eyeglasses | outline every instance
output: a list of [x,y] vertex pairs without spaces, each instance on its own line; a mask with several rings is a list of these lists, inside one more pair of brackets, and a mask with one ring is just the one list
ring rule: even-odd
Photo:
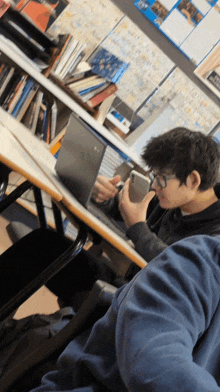
[[166,188],[168,180],[175,177],[175,174],[168,175],[156,174],[154,172],[150,172],[149,175],[149,177],[151,181],[151,186],[155,180],[160,188],[162,189]]

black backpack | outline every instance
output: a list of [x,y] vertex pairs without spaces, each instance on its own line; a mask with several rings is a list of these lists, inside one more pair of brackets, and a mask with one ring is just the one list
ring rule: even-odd
[[19,320],[7,319],[0,324],[0,392],[28,392],[39,385],[44,374],[55,369],[57,360],[59,356],[71,340],[83,331],[90,329],[96,320],[103,316],[110,305],[113,295],[117,289],[113,286],[105,282],[98,280],[94,285],[89,295],[77,313],[75,315],[71,307],[67,307],[49,315],[36,314]]

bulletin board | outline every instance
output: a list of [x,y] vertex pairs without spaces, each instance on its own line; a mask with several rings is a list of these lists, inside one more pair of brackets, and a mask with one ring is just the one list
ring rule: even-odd
[[135,0],[134,3],[135,7],[159,30],[191,61],[196,65],[199,65],[209,53],[220,41],[220,0],[163,0]]

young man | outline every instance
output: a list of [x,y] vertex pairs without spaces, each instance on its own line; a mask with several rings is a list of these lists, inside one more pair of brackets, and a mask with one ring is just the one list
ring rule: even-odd
[[220,253],[220,237],[198,235],[179,241],[167,248],[133,278],[131,282],[121,288],[116,292],[111,306],[105,316],[95,323],[90,333],[84,332],[70,342],[59,358],[55,369],[43,377],[41,385],[31,392],[67,391],[76,392],[212,392],[220,392],[220,269],[219,265]]
[[176,128],[150,140],[144,149],[142,156],[145,162],[150,169],[150,176],[153,180],[152,191],[148,193],[141,203],[131,203],[128,196],[129,180],[113,200],[112,195],[117,192],[116,183],[121,179],[117,176],[112,180],[100,178],[94,190],[94,197],[97,202],[105,202],[105,210],[117,215],[116,203],[128,228],[127,234],[134,243],[137,250],[148,262],[169,245],[183,238],[197,234],[204,234],[215,235],[220,234],[220,185],[218,185],[220,154],[219,145],[209,136],[183,128]]
[[[176,128],[160,136],[151,139],[144,149],[143,158],[150,169],[154,180],[152,186],[154,190],[148,193],[141,203],[131,203],[128,194],[128,181],[119,194],[116,186],[121,177],[107,179],[103,177],[99,177],[95,187],[93,197],[98,202],[103,202],[103,209],[108,210],[110,214],[124,220],[128,228],[127,234],[133,242],[138,253],[148,262],[161,252],[169,245],[183,238],[197,234],[220,235],[220,191],[217,183],[219,172],[220,155],[218,144],[209,136],[182,128]],[[68,240],[49,230],[38,230],[30,234],[3,254],[0,258],[0,286],[8,288],[0,297],[0,305],[37,275],[44,268],[69,246]],[[104,262],[94,258],[89,252],[82,251],[77,258],[47,283],[48,288],[65,301],[66,305],[71,303],[76,292],[90,290],[95,280],[101,279],[116,285],[115,274]],[[125,281],[129,281],[139,269],[136,265],[132,264],[125,277]]]

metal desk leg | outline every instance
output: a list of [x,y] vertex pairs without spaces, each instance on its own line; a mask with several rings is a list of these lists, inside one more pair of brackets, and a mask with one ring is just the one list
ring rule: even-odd
[[4,320],[8,316],[15,310],[36,291],[63,268],[70,262],[75,258],[82,249],[86,241],[87,237],[87,226],[81,223],[79,230],[78,235],[76,239],[72,245],[59,257],[53,262],[42,272],[23,289],[15,296],[4,305],[0,310],[0,321]]
[[64,235],[63,223],[60,209],[58,208],[56,204],[52,201],[52,206],[54,217],[56,228],[56,230],[59,234]]
[[25,192],[32,187],[32,185],[29,181],[25,181],[20,185],[13,191],[1,201],[0,206],[0,213],[1,213],[14,202]]
[[35,200],[35,203],[37,208],[38,218],[39,224],[41,228],[47,228],[47,223],[44,208],[42,197],[42,194],[40,189],[34,186],[33,188]]

